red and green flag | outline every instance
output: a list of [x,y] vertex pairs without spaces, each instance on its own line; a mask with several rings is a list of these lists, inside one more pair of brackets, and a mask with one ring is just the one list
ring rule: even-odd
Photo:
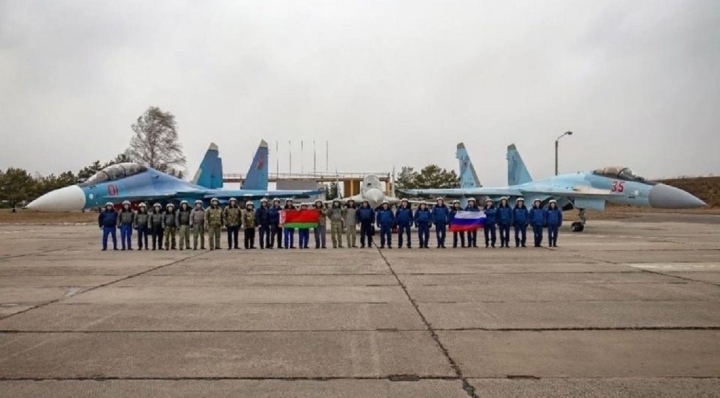
[[303,209],[299,210],[284,210],[280,212],[280,223],[282,227],[287,228],[307,229],[317,227],[319,221],[320,215],[317,210],[311,209]]

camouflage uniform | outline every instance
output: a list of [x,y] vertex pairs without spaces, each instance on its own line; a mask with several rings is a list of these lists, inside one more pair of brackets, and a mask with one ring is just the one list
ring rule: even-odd
[[326,213],[331,223],[331,232],[332,242],[333,248],[343,248],[342,241],[343,220],[342,209],[339,205],[336,207],[334,202],[333,207],[329,208]]
[[176,222],[179,227],[179,249],[182,250],[185,248],[190,249],[190,226],[189,228],[191,211],[189,207],[184,211],[181,207],[176,216]]
[[198,236],[200,240],[201,249],[205,251],[205,211],[202,207],[198,208],[196,207],[191,211],[190,216],[190,227],[193,232],[193,250],[196,250],[198,246]]
[[326,248],[326,237],[327,223],[326,210],[321,207],[317,207],[317,203],[321,203],[316,201],[316,205],[313,209],[319,213],[318,223],[317,227],[313,231],[314,235],[315,247],[317,249],[321,248]]
[[209,230],[209,246],[210,250],[220,249],[220,241],[221,227],[223,222],[222,211],[219,207],[211,207],[205,210],[205,220]]
[[223,211],[223,218],[227,229],[228,249],[229,250],[232,248],[238,249],[238,236],[241,224],[241,220],[242,212],[240,208],[236,206],[227,206]]
[[242,212],[242,224],[244,227],[244,245],[245,249],[255,249],[255,228],[256,226],[255,211],[251,206]]

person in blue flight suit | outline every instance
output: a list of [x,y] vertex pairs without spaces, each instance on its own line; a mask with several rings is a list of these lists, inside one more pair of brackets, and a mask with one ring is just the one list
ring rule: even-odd
[[548,209],[546,211],[546,222],[548,230],[549,244],[550,247],[557,247],[557,239],[559,228],[562,224],[563,219],[562,210],[558,208],[556,200],[552,199],[554,200],[550,200]]
[[[455,217],[458,212],[462,210],[460,206],[460,202],[457,200],[452,201],[452,208],[449,214],[449,224],[452,226]],[[458,242],[458,237],[460,238],[461,248],[465,248],[465,232],[461,232],[453,231],[453,248],[457,248]]]
[[395,216],[387,201],[383,201],[380,209],[376,213],[376,220],[377,226],[380,230],[380,237],[381,249],[385,248],[385,244],[387,243],[388,249],[392,249],[392,228],[395,221]]
[[[467,232],[468,238],[468,247],[477,248],[477,229]],[[465,211],[469,211],[478,212],[481,210],[477,205],[475,198],[468,198],[468,204],[465,209]]]
[[529,222],[529,211],[525,205],[524,198],[520,197],[516,199],[516,204],[513,210],[513,222],[515,234],[515,239],[516,247],[526,247],[526,235],[527,229]]
[[415,225],[418,231],[419,248],[428,248],[429,239],[430,233],[429,234],[430,227],[432,223],[432,214],[430,210],[425,202],[421,202],[418,208],[415,212],[414,219]]
[[272,249],[271,237],[270,232],[271,225],[270,224],[270,210],[268,206],[268,200],[263,198],[260,203],[260,207],[256,211],[255,217],[255,221],[258,226],[259,234],[259,241],[260,249],[266,249],[264,248]]
[[375,217],[374,210],[369,206],[369,202],[365,199],[361,204],[361,205],[357,212],[357,217],[360,224],[360,231],[361,235],[360,238],[361,248],[365,248],[366,238],[367,240],[367,247],[372,249],[373,239],[372,237],[373,233],[372,228]]
[[448,207],[444,204],[444,200],[441,198],[437,198],[436,203],[432,210],[432,221],[436,228],[437,248],[445,248],[446,228],[449,221],[449,211]]
[[497,207],[496,218],[500,234],[501,247],[509,248],[510,232],[510,227],[512,224],[512,216],[513,210],[508,203],[508,197],[502,197],[499,206]]
[[538,199],[534,199],[533,206],[529,213],[529,218],[530,224],[533,228],[534,242],[534,247],[541,247],[543,238],[543,229],[546,223],[546,211],[542,207],[542,202]]
[[277,247],[278,249],[282,248],[282,229],[279,224],[280,220],[280,211],[283,209],[280,205],[280,199],[275,198],[272,202],[272,205],[269,210],[270,230],[270,243],[268,248],[272,249],[276,241],[277,243]]
[[112,236],[113,250],[118,250],[117,245],[117,239],[116,232],[118,215],[114,208],[114,206],[111,202],[107,202],[103,211],[99,215],[98,220],[99,228],[103,231],[102,244],[102,251],[107,251],[107,246],[108,236]]
[[413,212],[411,208],[407,199],[402,198],[400,203],[400,207],[397,209],[395,217],[398,228],[398,248],[402,248],[403,244],[403,235],[405,235],[407,239],[407,248],[411,248],[411,228],[413,224]]
[[123,201],[121,210],[118,214],[118,227],[120,228],[121,236],[121,250],[132,250],[132,234],[133,226],[135,219],[135,214],[131,207],[131,202],[126,200],[127,201]]
[[486,204],[483,210],[485,214],[485,221],[484,230],[485,246],[486,248],[490,247],[495,248],[496,238],[496,232],[497,210],[494,205],[494,201],[489,198],[486,200]]
[[[284,249],[294,249],[294,228],[283,228]],[[295,210],[294,204],[292,199],[287,199],[284,206],[283,210]]]
[[[299,228],[298,230],[299,244],[299,248],[302,249],[308,249],[310,230],[309,228]],[[300,207],[300,210],[306,210],[308,209],[308,205],[306,203],[302,203]],[[291,240],[292,242],[292,237]]]

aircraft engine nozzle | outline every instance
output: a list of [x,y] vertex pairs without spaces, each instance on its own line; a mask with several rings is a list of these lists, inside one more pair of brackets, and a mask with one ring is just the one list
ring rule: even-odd
[[693,195],[681,189],[663,184],[657,184],[650,190],[648,198],[650,205],[654,208],[678,209],[689,208],[694,208],[706,206],[706,203]]
[[25,208],[32,210],[52,212],[55,211],[75,211],[82,210],[86,203],[84,191],[76,185],[72,185],[49,192],[45,194],[28,204]]

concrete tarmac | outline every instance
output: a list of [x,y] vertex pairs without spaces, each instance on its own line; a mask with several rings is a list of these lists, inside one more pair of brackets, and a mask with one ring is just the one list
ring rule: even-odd
[[720,215],[684,222],[680,217],[645,217],[628,221],[591,221],[584,233],[561,232],[558,248],[452,249],[452,234],[448,234],[447,249],[372,249],[100,252],[100,232],[93,226],[0,225],[0,397],[443,397],[720,397]]

